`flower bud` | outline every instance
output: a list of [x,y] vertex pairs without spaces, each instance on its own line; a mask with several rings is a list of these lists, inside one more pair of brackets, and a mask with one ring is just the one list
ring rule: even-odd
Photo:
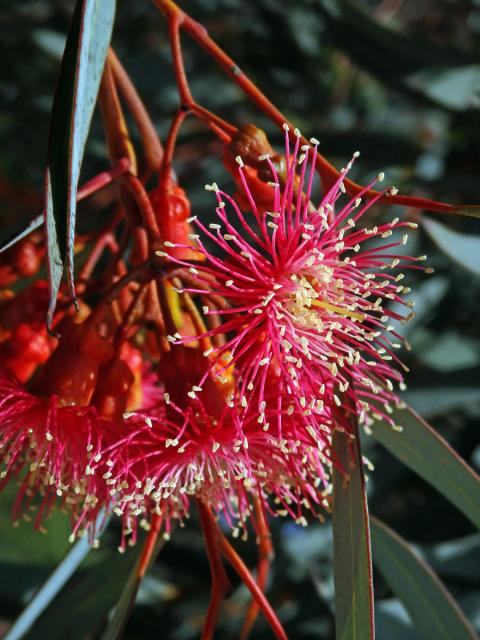
[[14,328],[8,340],[3,343],[0,347],[0,358],[4,367],[16,375],[19,381],[23,383],[30,379],[38,365],[43,364],[48,358],[56,340],[47,334],[46,328],[42,327],[38,329],[26,323],[23,323]]
[[176,405],[184,410],[189,406],[195,406],[195,397],[197,393],[201,396],[202,403],[209,416],[218,416],[224,408],[225,402],[214,381],[211,377],[207,377],[202,384],[201,390],[194,391],[208,368],[208,362],[200,350],[175,344],[170,351],[163,356],[158,365],[159,376],[164,385],[165,390]]
[[[165,187],[160,187],[150,192],[149,197],[158,222],[162,237],[162,241],[168,241],[174,244],[179,244],[190,245],[189,236],[192,232],[192,228],[188,220],[191,214],[191,208],[190,203],[183,189],[170,180]],[[187,247],[175,247],[169,250],[176,258],[183,259],[195,259],[197,254]]]
[[71,405],[84,406],[89,404],[96,386],[100,366],[106,363],[112,356],[113,351],[111,345],[98,332],[97,328],[87,321],[82,324],[76,324],[68,317],[61,328],[61,337],[57,348],[46,363],[35,386],[36,393],[48,396],[56,395],[60,405]]
[[240,128],[236,134],[234,135],[227,148],[232,158],[240,157],[246,165],[256,168],[261,168],[261,163],[259,157],[267,155],[271,156],[275,155],[269,143],[265,132],[253,124],[247,124]]
[[99,369],[98,379],[92,401],[93,406],[97,408],[100,417],[113,420],[120,419],[127,408],[129,393],[135,378],[130,368],[125,361],[121,359],[117,354]]
[[27,238],[18,242],[8,250],[0,256],[0,287],[4,287],[22,277],[30,277],[36,274],[40,267],[44,253],[44,248],[40,246],[31,238]]

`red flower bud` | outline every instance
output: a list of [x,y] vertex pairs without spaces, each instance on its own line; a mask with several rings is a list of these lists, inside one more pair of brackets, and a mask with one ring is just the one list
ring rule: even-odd
[[32,239],[28,238],[17,243],[12,247],[0,256],[0,286],[5,286],[13,282],[22,277],[30,277],[36,274],[40,267],[44,253],[44,248],[40,246]]
[[[274,190],[270,183],[279,181],[284,184],[287,174],[286,159],[284,155],[275,153],[269,143],[265,132],[251,123],[241,128],[235,135],[225,149],[224,158],[224,165],[234,179],[239,190],[235,195],[236,202],[244,209],[251,210],[251,202],[246,196],[245,184],[241,179],[238,170],[238,158],[240,158],[243,166],[243,174],[246,179],[251,194],[259,212],[270,211],[274,208]],[[265,162],[268,156],[269,162]],[[295,182],[298,186],[298,178]]]
[[13,330],[9,339],[2,344],[0,348],[0,356],[3,366],[10,371],[14,373],[20,382],[24,382],[28,381],[39,364],[43,364],[48,358],[55,342],[55,339],[48,335],[44,327],[37,329],[23,322]]
[[134,375],[126,362],[116,355],[109,362],[102,366],[99,370],[98,380],[92,400],[92,404],[96,407],[101,418],[109,419],[113,420],[121,418],[127,407],[129,394],[131,387],[135,380]]
[[[197,386],[207,370],[208,362],[201,352],[194,348],[181,346],[173,346],[170,351],[161,357],[158,367],[158,371],[166,392],[177,406],[183,409],[195,405],[195,401]],[[218,416],[224,408],[225,402],[215,382],[209,377],[202,381],[201,394],[202,403],[208,416]]]
[[48,396],[56,395],[60,405],[73,405],[84,406],[89,404],[96,386],[100,366],[104,364],[112,357],[113,351],[111,345],[98,332],[97,328],[87,321],[82,324],[75,324],[72,319],[68,318],[64,321],[61,331],[62,335],[58,347],[46,363],[36,386],[36,392]]
[[[169,181],[166,187],[162,187],[152,190],[149,195],[161,232],[162,240],[185,245],[189,245],[189,236],[192,232],[192,228],[188,220],[191,214],[191,208],[190,203],[183,189],[174,183]],[[178,247],[174,249],[175,257],[182,259],[196,259],[196,254],[187,246],[184,247]]]
[[261,168],[261,163],[258,157],[266,155],[272,156],[275,155],[264,131],[252,124],[247,124],[240,128],[233,137],[227,148],[230,154],[234,158],[240,155],[244,163],[255,168]]

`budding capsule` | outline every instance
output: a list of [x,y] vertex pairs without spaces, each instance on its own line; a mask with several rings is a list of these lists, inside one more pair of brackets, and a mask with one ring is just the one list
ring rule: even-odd
[[71,405],[84,406],[89,404],[95,389],[100,366],[104,364],[112,357],[113,351],[111,346],[106,339],[102,337],[95,326],[87,321],[81,324],[77,324],[69,318],[62,323],[60,340],[57,348],[47,361],[35,386],[36,393],[48,396],[57,396],[60,405]]

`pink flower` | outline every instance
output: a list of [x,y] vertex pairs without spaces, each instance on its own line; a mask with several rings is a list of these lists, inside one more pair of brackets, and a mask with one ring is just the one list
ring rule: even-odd
[[112,443],[102,451],[94,470],[95,474],[103,476],[110,488],[110,508],[122,518],[124,535],[131,534],[135,540],[138,521],[147,526],[153,514],[161,517],[167,538],[171,528],[171,522],[185,519],[188,515],[192,496],[201,499],[231,522],[243,518],[248,507],[247,491],[253,483],[252,471],[248,456],[247,445],[239,417],[226,403],[214,417],[199,398],[191,398],[185,408],[181,408],[165,393],[164,402],[149,410],[126,414],[123,428]]
[[136,541],[138,525],[148,528],[154,515],[161,519],[166,539],[170,534],[172,522],[183,522],[189,515],[192,499],[201,499],[235,531],[246,530],[253,497],[259,498],[268,512],[274,515],[289,516],[302,524],[306,521],[302,515],[305,510],[320,514],[327,505],[325,499],[329,486],[328,462],[320,447],[312,447],[311,441],[303,436],[297,415],[285,413],[281,435],[276,428],[277,407],[274,401],[265,414],[272,419],[271,432],[260,428],[255,414],[241,415],[236,405],[223,403],[223,407],[215,416],[211,416],[200,396],[191,397],[186,409],[174,404],[167,392],[163,403],[149,410],[126,414],[123,428],[112,443],[97,456],[92,473],[103,478],[110,487],[108,509],[123,519],[123,532],[121,549],[125,548],[127,534],[132,544]]
[[277,376],[272,376],[267,381],[261,413],[257,411],[257,399],[253,397],[246,410],[242,414],[242,424],[247,442],[250,462],[256,478],[257,495],[263,503],[266,511],[273,515],[288,516],[300,524],[307,524],[303,514],[307,512],[322,519],[322,512],[329,508],[328,497],[331,489],[330,476],[332,466],[329,439],[325,436],[333,431],[333,420],[326,410],[317,415],[317,424],[323,435],[311,425],[306,425],[303,413],[296,411],[292,397],[283,397],[279,389],[280,381]]
[[89,463],[100,453],[105,435],[105,426],[93,407],[60,406],[55,395],[44,400],[26,391],[10,373],[0,368],[0,448],[2,452],[2,470],[0,474],[3,486],[13,477],[20,477],[20,486],[14,508],[14,517],[18,517],[22,511],[27,513],[33,505],[38,508],[34,526],[38,527],[58,500],[70,509],[74,518],[90,505],[97,502],[100,491],[95,479],[89,473]]
[[129,366],[118,354],[114,356],[111,344],[100,335],[95,325],[87,321],[80,325],[68,320],[64,323],[59,344],[35,380],[32,392],[27,391],[14,376],[5,369],[0,369],[0,447],[2,451],[2,486],[14,477],[19,478],[20,486],[14,508],[14,516],[18,517],[22,511],[37,510],[35,525],[40,528],[42,520],[57,503],[67,508],[73,520],[73,539],[80,530],[89,530],[93,542],[97,517],[110,503],[109,487],[102,476],[94,476],[93,467],[100,459],[101,451],[117,438],[122,428],[122,414],[125,410],[134,378]]
[[[328,444],[330,435],[321,427],[325,406],[353,407],[363,422],[367,415],[384,415],[391,424],[389,403],[397,401],[393,385],[403,385],[402,369],[406,369],[396,354],[403,340],[388,323],[392,319],[406,319],[391,308],[392,301],[410,307],[401,297],[408,290],[400,283],[404,276],[399,268],[423,268],[414,264],[426,257],[407,257],[399,250],[407,241],[405,228],[417,225],[396,219],[370,228],[358,226],[361,219],[380,195],[363,203],[361,198],[376,181],[368,185],[358,197],[341,205],[340,199],[345,190],[342,182],[351,165],[342,171],[340,178],[323,197],[318,207],[311,202],[318,141],[300,148],[298,131],[292,150],[286,132],[285,171],[279,174],[270,157],[262,158],[271,174],[272,198],[270,213],[259,210],[246,178],[242,160],[238,157],[239,177],[253,213],[244,214],[233,199],[215,185],[207,187],[215,192],[218,203],[216,210],[217,221],[206,226],[197,219],[195,223],[203,234],[192,236],[200,259],[192,263],[168,255],[169,242],[161,255],[188,269],[190,282],[185,291],[207,297],[211,302],[203,306],[204,316],[221,318],[204,336],[225,336],[208,354],[212,364],[206,375],[222,376],[219,360],[228,356],[239,374],[239,399],[245,408],[255,402],[260,424],[266,424],[266,388],[276,376],[281,415],[285,401],[303,418],[304,428]],[[226,300],[228,308],[216,306],[215,295]],[[373,399],[384,405],[385,411],[370,405]],[[189,342],[191,338],[182,336],[177,342]]]

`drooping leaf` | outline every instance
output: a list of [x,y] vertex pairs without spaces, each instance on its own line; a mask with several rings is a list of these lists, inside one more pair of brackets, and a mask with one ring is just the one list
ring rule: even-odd
[[119,598],[138,558],[141,548],[141,543],[121,554],[115,548],[92,550],[86,560],[91,556],[99,555],[99,559],[96,563],[90,562],[89,566],[82,566],[69,581],[39,618],[25,637],[29,640],[62,640],[67,637],[71,640],[82,640],[98,630]]
[[58,565],[50,576],[35,595],[9,630],[5,640],[21,640],[29,630],[35,623],[77,569],[79,565],[89,552],[90,548],[85,538],[78,541],[66,556]]
[[[98,174],[93,178],[88,181],[77,190],[77,200],[78,202],[88,197],[88,196],[109,184],[130,167],[127,159],[124,159],[116,165]],[[43,225],[45,217],[43,212],[28,223],[23,225],[8,236],[8,238],[0,243],[0,253],[4,252],[20,241],[32,232]]]
[[[45,212],[45,222],[47,238],[47,258],[49,282],[49,306],[47,314],[47,327],[51,328],[58,294],[61,282],[63,271],[63,261],[61,256],[57,233],[53,203],[51,180],[50,169],[47,167],[45,179],[45,191],[46,195]],[[59,220],[59,227],[61,225]]]
[[429,424],[410,408],[405,409],[394,409],[392,416],[395,422],[403,428],[401,432],[392,430],[389,426],[381,421],[375,422],[371,425],[372,435],[395,456],[429,483],[455,505],[476,527],[480,528],[480,478],[475,472]]
[[476,634],[448,591],[432,570],[400,536],[378,519],[370,517],[374,561],[391,588],[407,609],[420,636],[426,640],[435,639],[475,640]]
[[0,561],[17,563],[21,565],[26,564],[50,568],[58,563],[70,548],[68,537],[71,531],[71,524],[64,514],[54,511],[44,522],[42,526],[44,533],[34,530],[31,522],[18,521],[14,527],[12,520],[12,508],[19,488],[11,482],[2,492],[0,496],[0,538],[2,542],[0,546]]
[[71,27],[68,35],[61,66],[59,80],[55,94],[51,120],[45,183],[45,211],[50,287],[50,301],[47,324],[51,323],[65,262],[71,291],[74,296],[73,277],[73,255],[77,191],[86,140],[97,96],[100,81],[111,36],[116,4],[115,0],[77,0]]
[[8,238],[0,244],[0,254],[4,252],[13,246],[18,242],[35,230],[41,227],[44,221],[43,213],[34,218],[34,219],[14,232],[10,234]]
[[418,635],[415,630],[409,615],[402,603],[396,598],[379,600],[375,604],[375,612],[376,632],[379,638],[384,638],[390,640],[419,640]]
[[466,269],[480,276],[480,236],[476,235],[469,235],[455,231],[443,224],[429,217],[423,216],[421,222],[424,228],[437,246],[453,260]]
[[373,592],[371,566],[370,541],[368,518],[368,509],[361,456],[358,438],[351,445],[345,432],[336,431],[333,438],[333,448],[338,462],[344,470],[348,472],[349,479],[338,469],[334,467],[333,476],[334,504],[333,509],[333,532],[336,640],[369,640],[374,637],[373,606]]
[[165,543],[164,537],[158,537],[159,532],[159,528],[153,528],[150,532],[143,548],[142,553],[135,564],[124,586],[104,634],[101,640],[118,640],[121,636],[126,623],[133,607],[139,588],[147,569]]

